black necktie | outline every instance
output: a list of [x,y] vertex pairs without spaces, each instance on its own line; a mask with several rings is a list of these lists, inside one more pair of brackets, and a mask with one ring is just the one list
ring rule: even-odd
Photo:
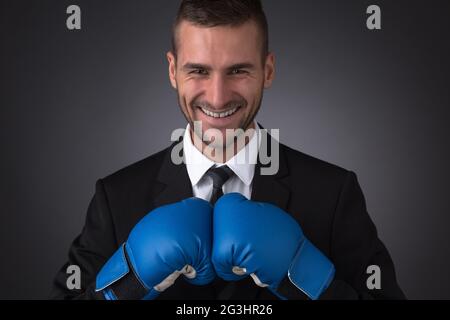
[[213,186],[212,195],[210,201],[210,202],[213,206],[219,198],[224,195],[223,194],[222,188],[226,181],[228,180],[232,177],[234,173],[233,172],[227,165],[219,167],[212,168],[207,171],[206,175],[212,178],[213,182]]
[[[234,173],[229,167],[225,165],[226,166],[212,168],[207,171],[206,175],[211,177],[213,181],[213,187],[212,194],[210,202],[213,206],[219,198],[223,195],[222,186],[223,188],[224,183],[232,177]],[[213,285],[216,297],[219,300],[229,300],[233,294],[235,290],[235,282],[227,282],[219,278],[216,278],[212,285]]]

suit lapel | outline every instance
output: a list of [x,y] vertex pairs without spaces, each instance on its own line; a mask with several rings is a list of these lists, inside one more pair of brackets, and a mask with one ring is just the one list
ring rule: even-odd
[[157,179],[159,183],[159,187],[153,196],[155,207],[177,202],[193,196],[192,186],[188,175],[186,165],[183,163],[178,165],[173,163],[171,157],[172,150],[178,143],[182,143],[182,138],[180,140],[174,143],[167,151],[160,169]]
[[268,154],[272,154],[272,145],[276,142],[279,146],[279,158],[271,161],[279,161],[279,168],[276,174],[272,175],[261,175],[261,169],[267,166],[262,164],[260,153],[258,155],[258,161],[255,170],[252,193],[252,200],[262,202],[266,202],[271,203],[287,211],[290,195],[289,183],[288,178],[289,172],[286,157],[283,146],[279,142],[269,135],[268,141],[270,141],[267,146]]

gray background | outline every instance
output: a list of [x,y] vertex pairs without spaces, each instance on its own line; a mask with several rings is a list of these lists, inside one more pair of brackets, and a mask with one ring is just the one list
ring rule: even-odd
[[[1,1],[0,15],[1,48],[0,169],[0,299],[38,299],[47,297],[54,274],[65,260],[70,243],[82,228],[88,203],[93,193],[96,180],[168,146],[171,131],[185,125],[168,80],[165,54],[170,44],[170,26],[178,5],[178,1],[43,1],[9,1]],[[448,193],[450,152],[449,147],[449,19],[450,13],[448,1],[276,1],[264,0],[270,27],[271,48],[277,55],[277,78],[272,89],[267,91],[258,119],[266,128],[281,128],[281,141],[292,147],[356,172],[365,194],[369,211],[395,262],[400,284],[410,299],[450,298],[450,255],[448,234],[450,206]],[[365,8],[374,2],[382,7],[382,31],[367,31]],[[82,9],[82,31],[66,30],[66,6],[76,3]]]

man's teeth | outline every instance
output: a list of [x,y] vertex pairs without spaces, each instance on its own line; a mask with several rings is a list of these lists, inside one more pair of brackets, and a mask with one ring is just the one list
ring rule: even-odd
[[201,109],[205,114],[211,117],[218,118],[222,118],[230,116],[235,113],[238,109],[238,107],[235,108],[230,110],[222,113],[218,113],[212,112],[206,109],[202,108]]

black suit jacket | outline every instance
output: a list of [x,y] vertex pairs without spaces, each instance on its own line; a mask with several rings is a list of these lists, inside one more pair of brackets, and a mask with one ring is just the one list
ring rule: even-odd
[[[261,162],[256,165],[253,183],[252,200],[272,203],[285,210],[297,220],[308,239],[334,263],[336,270],[335,278],[320,299],[404,299],[403,294],[397,283],[393,263],[387,250],[378,237],[376,229],[367,212],[364,197],[354,173],[279,144],[279,170],[274,176],[260,175]],[[177,142],[168,148],[141,161],[127,167],[97,182],[95,194],[89,206],[83,230],[71,245],[68,262],[59,271],[54,282],[51,297],[69,299],[103,299],[102,295],[94,291],[96,275],[104,264],[125,240],[136,223],[154,208],[179,201],[194,196],[185,164],[177,165],[172,163],[170,155]],[[189,285],[181,276],[174,285],[160,295],[158,299],[216,299],[212,285],[204,286]],[[252,278],[237,282],[232,299],[277,299],[268,290],[254,285]],[[81,290],[67,290],[67,265],[78,265],[81,269]],[[381,270],[381,290],[368,290],[366,283],[368,276],[366,270],[369,265],[378,265]],[[292,285],[286,276],[278,291],[289,299],[306,299],[305,295]]]

